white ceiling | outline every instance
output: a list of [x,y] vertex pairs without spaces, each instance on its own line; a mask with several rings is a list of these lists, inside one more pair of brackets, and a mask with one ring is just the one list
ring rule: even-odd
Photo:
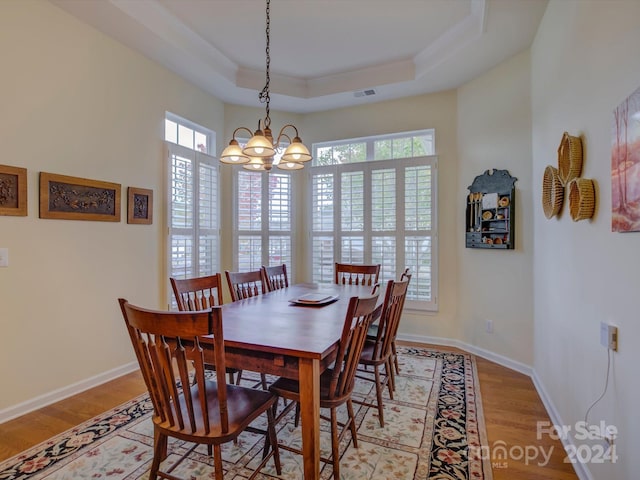
[[[531,45],[548,0],[271,0],[271,105],[272,109],[303,113],[342,107],[456,88]],[[266,0],[49,0],[61,8],[119,41],[167,67],[225,102],[259,107],[258,94],[265,84]],[[364,96],[354,93],[373,89],[376,95]]]

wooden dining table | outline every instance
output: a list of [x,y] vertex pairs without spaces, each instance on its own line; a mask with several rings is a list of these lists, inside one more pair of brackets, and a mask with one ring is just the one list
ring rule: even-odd
[[[333,363],[344,323],[349,299],[354,296],[368,296],[371,292],[371,287],[325,284],[298,284],[286,288],[227,304],[222,305],[226,366],[296,379],[300,382],[300,406],[305,480],[315,480],[319,478],[320,466],[320,374]],[[338,297],[336,301],[320,306],[308,306],[289,302],[311,293],[319,293]]]

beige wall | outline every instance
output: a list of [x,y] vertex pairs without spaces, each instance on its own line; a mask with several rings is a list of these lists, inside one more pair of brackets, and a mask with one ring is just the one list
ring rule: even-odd
[[[533,250],[531,151],[530,57],[528,50],[504,62],[487,73],[458,89],[458,121],[457,138],[460,161],[460,174],[457,180],[457,192],[455,217],[459,228],[455,242],[459,256],[458,269],[458,320],[461,332],[460,338],[463,342],[527,365],[533,362],[533,281],[532,272]],[[464,239],[466,192],[476,176],[492,168],[509,170],[510,174],[517,178],[515,200],[515,250],[466,249]],[[493,322],[494,333],[487,333],[485,327],[488,320]]]
[[619,352],[613,354],[608,392],[590,413],[589,420],[597,425],[600,421],[616,425],[620,432],[617,444],[618,462],[586,465],[590,478],[625,479],[637,478],[637,452],[640,447],[640,417],[637,412],[640,383],[638,379],[640,324],[638,312],[640,257],[638,253],[640,233],[611,233],[610,145],[613,109],[640,85],[640,27],[640,1],[612,1],[608,2],[551,0],[532,48],[533,161],[534,197],[540,198],[542,177],[545,166],[556,164],[556,150],[564,131],[583,137],[584,153],[583,176],[597,181],[597,212],[591,221],[572,222],[565,205],[562,218],[545,219],[539,200],[534,203],[534,258],[535,373],[542,389],[555,408],[558,419],[570,426],[583,419],[587,409],[602,393],[607,365],[607,350],[599,344],[600,321],[618,325],[620,333]]
[[[0,40],[2,111],[0,118],[1,163],[28,168],[28,217],[0,217],[0,247],[10,248],[10,267],[0,269],[0,373],[4,386],[0,401],[0,410],[136,361],[116,301],[120,295],[143,305],[160,307],[163,293],[163,219],[164,189],[163,128],[165,110],[181,114],[214,130],[223,131],[223,104],[150,61],[97,32],[45,1],[0,1]],[[122,204],[122,222],[116,223],[38,219],[38,174],[42,171],[121,183],[124,200],[127,185],[155,190],[155,218],[152,226],[126,224],[126,199]]]

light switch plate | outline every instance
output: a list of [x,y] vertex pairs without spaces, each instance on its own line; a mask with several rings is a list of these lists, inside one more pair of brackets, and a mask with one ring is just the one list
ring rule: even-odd
[[8,267],[9,265],[9,253],[8,248],[0,248],[0,267]]

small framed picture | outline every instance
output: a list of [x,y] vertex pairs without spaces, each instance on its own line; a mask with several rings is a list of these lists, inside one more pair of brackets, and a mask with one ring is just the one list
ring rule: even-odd
[[132,224],[152,224],[153,216],[153,190],[133,187],[128,187],[128,208],[127,223]]
[[9,216],[27,216],[27,169],[13,166],[0,165],[0,215]]

